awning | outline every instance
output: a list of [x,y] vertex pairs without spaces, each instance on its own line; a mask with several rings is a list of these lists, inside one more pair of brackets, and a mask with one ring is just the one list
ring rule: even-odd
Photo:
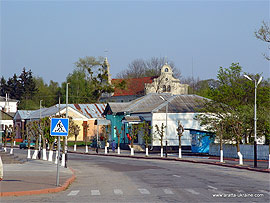
[[106,119],[96,119],[94,125],[105,125],[106,126],[111,125],[111,121]]
[[140,123],[144,121],[144,118],[141,116],[126,116],[122,119],[122,123],[136,124]]

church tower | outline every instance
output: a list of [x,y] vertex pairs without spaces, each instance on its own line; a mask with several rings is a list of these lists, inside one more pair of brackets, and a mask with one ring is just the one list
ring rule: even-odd
[[103,64],[104,69],[106,69],[108,78],[108,83],[111,84],[111,80],[110,67],[110,63],[109,65],[108,61],[107,57],[106,57]]

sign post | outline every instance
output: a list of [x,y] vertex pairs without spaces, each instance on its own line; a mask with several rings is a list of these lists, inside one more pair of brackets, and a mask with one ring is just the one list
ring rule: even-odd
[[57,166],[57,176],[56,185],[59,186],[59,166],[60,160],[59,162],[60,154],[60,136],[64,136],[67,137],[68,135],[69,123],[69,119],[67,118],[52,118],[51,121],[50,135],[53,136],[58,136],[58,149]]

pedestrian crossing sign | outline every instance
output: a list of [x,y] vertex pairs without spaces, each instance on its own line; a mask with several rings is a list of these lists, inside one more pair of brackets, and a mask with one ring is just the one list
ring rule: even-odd
[[68,136],[69,123],[69,119],[67,118],[52,118],[51,121],[50,135],[53,136]]

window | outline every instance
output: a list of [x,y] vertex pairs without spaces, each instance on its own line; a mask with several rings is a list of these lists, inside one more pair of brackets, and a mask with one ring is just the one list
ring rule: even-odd
[[165,68],[165,72],[168,72],[168,68]]
[[167,90],[169,92],[171,92],[171,87],[172,86],[168,85]]
[[166,87],[167,86],[163,85],[163,92],[166,92]]

